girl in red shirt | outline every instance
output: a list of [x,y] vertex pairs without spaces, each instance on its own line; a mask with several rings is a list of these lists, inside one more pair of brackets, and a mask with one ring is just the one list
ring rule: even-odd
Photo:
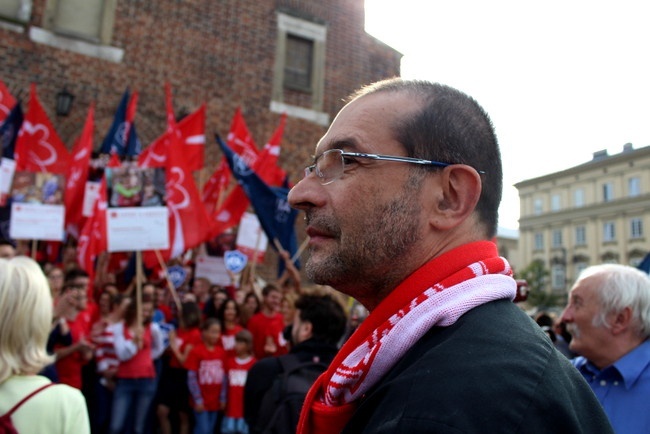
[[192,349],[186,361],[185,365],[188,370],[188,386],[191,396],[195,419],[195,434],[212,434],[218,418],[218,412],[222,409],[221,396],[224,377],[225,351],[219,344],[221,333],[221,325],[217,319],[209,318],[205,322],[202,328],[202,342]]

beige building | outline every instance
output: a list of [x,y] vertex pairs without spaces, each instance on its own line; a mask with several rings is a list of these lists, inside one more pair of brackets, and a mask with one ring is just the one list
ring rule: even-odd
[[565,170],[521,182],[515,185],[519,192],[520,201],[519,240],[519,252],[522,266],[526,266],[535,260],[541,260],[550,274],[547,290],[565,295],[581,270],[588,266],[605,262],[625,264],[636,266],[650,250],[647,233],[650,228],[650,146],[634,149],[632,144],[626,144],[620,153],[608,156],[607,151],[595,152],[591,161]]

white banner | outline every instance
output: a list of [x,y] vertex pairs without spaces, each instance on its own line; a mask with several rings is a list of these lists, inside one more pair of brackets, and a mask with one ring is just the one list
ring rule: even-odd
[[12,207],[10,223],[10,236],[14,239],[29,239],[55,241],[62,241],[64,238],[64,219],[65,215],[64,206],[60,205],[52,205],[21,203],[12,203]]
[[[249,258],[249,260],[256,260],[258,263],[263,262],[265,253],[268,245],[268,239],[262,229],[259,220],[255,214],[246,212],[242,217],[239,226],[236,243],[237,249],[246,254]],[[257,255],[254,254],[257,250]]]
[[230,277],[227,272],[224,260],[224,257],[220,257],[204,255],[200,255],[196,257],[195,268],[195,277],[205,277],[213,284],[224,286],[227,286],[232,284]]
[[142,251],[147,250],[163,250],[169,248],[168,212],[167,207],[127,207],[123,208],[108,208],[107,213],[107,226],[108,252]]

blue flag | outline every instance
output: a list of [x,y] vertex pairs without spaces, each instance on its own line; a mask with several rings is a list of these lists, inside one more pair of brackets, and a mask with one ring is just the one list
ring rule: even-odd
[[24,116],[19,102],[17,102],[0,126],[0,142],[2,151],[1,156],[5,158],[13,159],[14,157],[15,144]]
[[124,135],[128,125],[127,112],[130,96],[128,87],[124,93],[116,111],[113,122],[109,130],[102,143],[100,150],[100,154],[110,154],[114,152],[121,157],[138,155],[141,146],[136,134],[135,125],[131,125],[128,132],[128,136]]
[[648,253],[642,261],[637,267],[640,270],[646,272],[644,273],[650,274],[650,253]]
[[[282,187],[270,187],[251,169],[239,155],[234,153],[217,134],[216,140],[225,155],[234,176],[248,197],[256,213],[262,227],[269,240],[277,240],[284,249],[294,256],[297,250],[297,240],[294,225],[298,211],[289,206],[287,199],[289,189]],[[285,265],[280,261],[281,268]],[[273,241],[274,248],[276,247]]]

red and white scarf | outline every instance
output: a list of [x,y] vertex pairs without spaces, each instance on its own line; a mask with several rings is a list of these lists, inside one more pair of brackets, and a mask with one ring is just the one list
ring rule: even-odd
[[356,401],[372,388],[423,335],[434,326],[448,326],[454,324],[459,317],[475,307],[497,299],[514,298],[516,291],[516,284],[512,277],[512,271],[506,260],[498,256],[496,247],[492,242],[482,241],[459,247],[436,258],[417,270],[388,295],[371,313],[344,345],[332,362],[328,370],[320,376],[307,395],[298,427],[298,433],[329,433],[340,432],[356,409]]

